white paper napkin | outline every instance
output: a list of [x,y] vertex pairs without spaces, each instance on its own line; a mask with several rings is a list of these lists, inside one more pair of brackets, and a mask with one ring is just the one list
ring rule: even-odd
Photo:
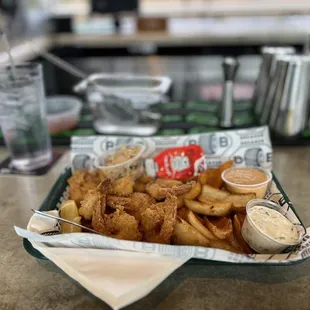
[[175,270],[185,263],[188,259],[149,253],[96,249],[72,248],[63,248],[49,247],[39,242],[29,240],[33,246],[45,256],[53,262],[66,273],[94,295],[105,302],[114,309],[120,309],[146,296]]

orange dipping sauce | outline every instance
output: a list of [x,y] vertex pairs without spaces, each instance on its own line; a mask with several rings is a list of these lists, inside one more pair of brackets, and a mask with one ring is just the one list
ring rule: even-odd
[[222,178],[228,191],[233,193],[240,194],[254,193],[256,196],[256,198],[264,198],[265,195],[272,177],[271,173],[257,168],[246,168],[248,167],[240,168],[233,168],[226,169],[222,174]]
[[236,168],[229,170],[225,175],[225,179],[229,182],[236,184],[245,185],[253,185],[260,184],[266,181],[267,180],[267,176],[263,171],[253,168]]

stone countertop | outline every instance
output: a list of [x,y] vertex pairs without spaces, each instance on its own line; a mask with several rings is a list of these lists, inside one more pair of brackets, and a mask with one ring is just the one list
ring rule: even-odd
[[[149,295],[126,309],[156,309],[160,310],[173,309],[213,310],[226,309],[247,309],[256,310],[269,309],[286,310],[290,309],[299,310],[309,310],[310,260],[297,265],[276,267],[271,266],[212,265],[207,263],[191,264],[184,265],[170,276]],[[30,256],[23,248],[22,239],[17,236],[13,230],[13,224],[25,227],[31,215],[30,207],[38,208],[58,176],[61,170],[69,161],[69,153],[66,153],[46,176],[40,177],[22,177],[0,176],[0,209],[1,213],[0,226],[0,232],[2,243],[2,249],[0,253],[0,309],[41,309],[109,309],[109,307],[89,293],[66,275],[51,262],[38,260]],[[305,225],[310,226],[310,213],[307,208],[310,198],[309,184],[310,172],[310,147],[295,147],[293,148],[275,148],[274,153],[274,171],[293,203]],[[0,151],[0,161],[8,155],[3,148]]]

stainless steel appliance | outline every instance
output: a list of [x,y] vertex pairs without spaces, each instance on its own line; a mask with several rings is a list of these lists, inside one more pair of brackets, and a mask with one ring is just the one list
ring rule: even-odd
[[93,113],[94,120],[93,124],[96,131],[103,134],[117,134],[147,136],[155,134],[159,127],[159,122],[161,115],[157,113],[150,112],[149,107],[155,104],[162,103],[167,100],[166,95],[171,85],[171,80],[167,77],[153,77],[140,75],[118,74],[110,74],[98,73],[89,76],[74,87],[75,92],[80,93],[84,93]]
[[310,56],[302,55],[286,55],[277,57],[276,70],[273,80],[272,78],[272,90],[270,90],[270,104],[270,115],[268,122],[271,129],[277,134],[288,137],[297,136],[307,125],[309,108],[310,80]]
[[275,72],[276,59],[277,55],[295,54],[295,48],[289,46],[275,47],[269,46],[265,46],[261,49],[262,57],[262,61],[259,74],[256,83],[256,85],[253,97],[254,107],[256,115],[260,118],[262,112],[264,111],[266,98],[270,84],[270,82]]

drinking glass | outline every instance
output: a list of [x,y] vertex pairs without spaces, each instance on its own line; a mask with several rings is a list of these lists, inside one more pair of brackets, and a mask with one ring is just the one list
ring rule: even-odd
[[30,63],[16,66],[14,72],[10,67],[0,68],[0,123],[5,142],[10,154],[12,166],[19,170],[26,171],[33,170],[46,165],[52,160],[51,140],[48,130],[46,113],[45,96],[42,72],[42,66],[37,63]]

